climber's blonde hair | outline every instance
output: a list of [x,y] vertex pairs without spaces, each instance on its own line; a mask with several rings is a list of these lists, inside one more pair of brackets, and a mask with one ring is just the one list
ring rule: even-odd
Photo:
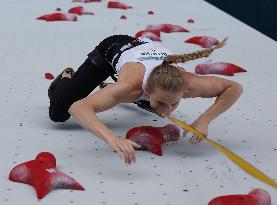
[[149,92],[154,92],[156,87],[157,88],[161,88],[163,90],[174,92],[179,92],[183,90],[185,83],[183,78],[178,68],[170,64],[166,63],[164,63],[154,68],[154,69],[150,74],[147,81],[147,87]]
[[216,49],[220,48],[224,46],[227,40],[227,38],[225,38],[225,39],[215,46],[210,48],[208,48],[198,51],[187,54],[177,55],[169,55],[165,57],[163,64],[160,65],[154,68],[147,80],[147,87],[150,92],[154,92],[155,88],[161,88],[162,90],[174,92],[179,92],[183,90],[185,86],[185,80],[181,74],[181,73],[177,67],[173,65],[170,64],[173,63],[182,63],[200,58],[207,57]]

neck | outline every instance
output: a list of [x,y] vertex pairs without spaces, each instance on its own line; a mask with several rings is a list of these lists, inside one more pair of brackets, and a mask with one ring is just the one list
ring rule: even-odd
[[192,94],[194,93],[190,83],[191,78],[189,74],[190,73],[185,72],[184,74],[183,72],[183,77],[185,84],[185,88],[183,92],[183,98],[189,98],[196,97]]

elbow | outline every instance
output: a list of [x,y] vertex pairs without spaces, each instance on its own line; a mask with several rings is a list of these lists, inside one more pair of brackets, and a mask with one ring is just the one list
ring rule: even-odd
[[236,82],[237,83],[234,83],[233,87],[237,96],[240,97],[242,95],[243,91],[243,86],[241,84]]
[[239,83],[237,83],[237,88],[239,96],[243,93],[243,86]]

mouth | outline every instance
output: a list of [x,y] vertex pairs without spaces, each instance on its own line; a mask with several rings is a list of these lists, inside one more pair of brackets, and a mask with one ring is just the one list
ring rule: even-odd
[[154,108],[154,113],[158,115],[160,117],[165,118],[167,116],[164,114],[159,112],[155,109]]

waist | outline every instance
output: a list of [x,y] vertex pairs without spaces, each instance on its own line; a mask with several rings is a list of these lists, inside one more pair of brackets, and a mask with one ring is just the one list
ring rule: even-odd
[[[104,39],[101,43],[100,41],[99,45],[95,48],[99,50],[99,52],[105,61],[114,68],[121,54],[125,51],[142,44],[147,43],[139,40],[139,39],[126,35],[114,35]],[[87,55],[90,56],[90,55],[91,54]]]
[[101,67],[112,75],[116,73],[115,66],[121,54],[125,51],[139,45],[146,43],[147,42],[140,41],[136,38],[126,35],[115,35],[108,37],[98,44],[93,51],[88,54],[88,58],[96,65],[99,67]]

